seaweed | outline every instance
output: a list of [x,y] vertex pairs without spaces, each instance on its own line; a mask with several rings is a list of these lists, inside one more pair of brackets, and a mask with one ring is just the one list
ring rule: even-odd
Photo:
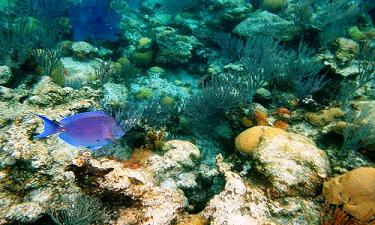
[[112,62],[109,62],[101,61],[98,67],[94,68],[96,77],[98,78],[102,86],[104,84],[112,81],[116,73],[116,72],[113,67]]
[[169,104],[161,104],[162,100],[160,97],[153,97],[153,98],[145,102],[144,101],[143,109],[144,107],[143,116],[144,123],[151,127],[160,128],[166,127],[169,125],[174,126],[174,124],[177,120],[178,115],[180,114],[180,110],[177,103],[178,102],[180,101],[179,98],[174,99],[174,101]]
[[129,79],[135,75],[139,74],[141,70],[137,67],[129,62],[122,65],[119,63],[114,63],[110,61],[101,61],[98,67],[95,68],[95,74],[99,81],[101,85],[103,85],[110,82],[120,84],[120,83],[125,84],[127,83],[128,79]]
[[239,52],[241,52],[244,47],[244,45],[243,41],[230,33],[221,32],[217,32],[214,36],[213,40],[220,48],[221,49],[220,53],[221,57],[223,57],[225,63],[229,62],[233,62],[239,58]]
[[13,9],[19,16],[31,16],[38,19],[44,23],[53,23],[61,17],[67,15],[68,9],[71,5],[72,1],[68,0],[18,0],[15,5]]

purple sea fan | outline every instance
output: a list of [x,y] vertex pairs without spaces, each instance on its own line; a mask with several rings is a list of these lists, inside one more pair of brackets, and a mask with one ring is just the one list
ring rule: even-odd
[[76,41],[83,41],[88,39],[114,41],[118,40],[118,35],[121,31],[120,26],[121,19],[121,15],[114,10],[110,8],[110,0],[83,0],[70,9],[69,15],[73,26],[73,36]]

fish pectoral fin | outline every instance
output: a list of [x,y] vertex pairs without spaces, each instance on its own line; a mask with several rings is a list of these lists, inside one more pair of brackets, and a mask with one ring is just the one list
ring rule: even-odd
[[93,151],[97,150],[103,147],[104,146],[88,146],[87,148]]

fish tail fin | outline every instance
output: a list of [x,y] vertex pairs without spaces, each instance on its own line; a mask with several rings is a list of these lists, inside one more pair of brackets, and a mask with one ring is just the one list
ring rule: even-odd
[[44,124],[44,128],[43,132],[33,137],[36,138],[43,138],[53,134],[57,133],[63,129],[55,122],[51,120],[46,117],[41,115],[35,114],[37,116],[43,120]]

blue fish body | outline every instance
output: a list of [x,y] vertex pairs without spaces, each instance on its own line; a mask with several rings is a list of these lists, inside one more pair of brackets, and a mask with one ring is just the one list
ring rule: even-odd
[[94,111],[92,112],[87,112],[69,116],[63,119],[58,123],[55,122],[42,115],[36,115],[44,121],[44,131],[34,138],[42,138],[58,133],[58,135],[62,140],[71,145],[78,147],[84,147],[95,150],[107,145],[122,137],[125,133],[121,127],[114,118],[106,113]]

